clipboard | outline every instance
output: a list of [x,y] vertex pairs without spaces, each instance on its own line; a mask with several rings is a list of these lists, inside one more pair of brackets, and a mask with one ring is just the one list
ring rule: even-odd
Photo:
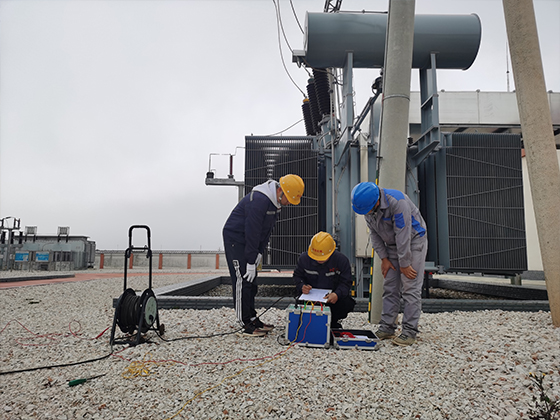
[[324,297],[332,291],[328,289],[320,289],[312,288],[310,292],[307,294],[301,294],[298,300],[305,301],[319,302],[326,303],[327,301],[328,300]]

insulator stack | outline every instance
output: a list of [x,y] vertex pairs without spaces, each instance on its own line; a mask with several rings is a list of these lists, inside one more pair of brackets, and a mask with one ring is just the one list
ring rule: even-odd
[[327,114],[330,114],[332,110],[331,107],[330,88],[328,74],[326,69],[313,69],[313,72],[315,84],[315,89],[317,97],[319,108],[320,115],[323,116]]
[[302,108],[306,132],[307,136],[311,136],[315,134],[315,130],[313,128],[313,123],[312,119],[310,106],[309,101],[306,97],[303,101]]
[[308,81],[307,89],[310,107],[312,120],[313,129],[313,133],[315,134],[319,133],[319,123],[321,120],[321,116],[319,112],[319,107],[315,87],[314,79],[310,78]]

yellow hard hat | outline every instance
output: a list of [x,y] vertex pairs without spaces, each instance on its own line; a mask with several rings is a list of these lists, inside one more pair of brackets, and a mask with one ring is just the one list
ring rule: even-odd
[[298,205],[303,194],[304,190],[304,183],[301,177],[297,175],[292,174],[288,174],[280,178],[279,182],[281,187],[284,194],[287,198],[290,203],[294,205]]
[[309,257],[315,260],[320,262],[328,260],[334,251],[336,247],[335,241],[329,233],[321,231],[314,236],[311,241],[310,245],[308,249],[308,253]]

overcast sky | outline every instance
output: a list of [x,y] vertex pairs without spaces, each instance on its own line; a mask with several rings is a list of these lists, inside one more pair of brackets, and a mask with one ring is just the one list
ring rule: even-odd
[[[85,235],[96,241],[98,249],[126,249],[128,229],[132,224],[147,224],[152,230],[152,249],[222,250],[221,228],[237,200],[237,188],[204,185],[210,154],[237,154],[234,162],[235,178],[243,181],[243,136],[276,134],[301,119],[301,102],[309,74],[291,62],[291,53],[282,38],[282,50],[285,64],[299,89],[288,79],[280,56],[275,6],[272,0],[108,0],[38,0],[0,0],[0,218],[11,216],[21,219],[21,226],[38,226],[38,234],[56,234],[58,226],[69,226],[71,235]],[[416,14],[478,14],[482,22],[482,43],[475,63],[468,71],[448,70],[438,72],[438,88],[450,91],[506,91],[506,33],[501,0],[416,0]],[[547,89],[560,92],[560,0],[534,0]],[[282,22],[292,49],[303,49],[303,36],[288,0],[279,0]],[[371,93],[371,82],[380,74],[378,69],[356,70],[355,109],[360,112]],[[388,0],[343,0],[342,10],[387,10]],[[306,11],[322,12],[325,0],[292,0],[299,23],[304,26]],[[211,163],[217,177],[226,177],[229,170],[228,156],[214,156]],[[301,122],[284,135],[305,135],[304,126]],[[418,90],[418,70],[413,70],[411,90]]]

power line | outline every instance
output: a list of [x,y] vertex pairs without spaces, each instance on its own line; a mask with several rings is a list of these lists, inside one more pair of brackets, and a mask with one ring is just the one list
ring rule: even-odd
[[[278,43],[282,64],[286,73],[296,88],[301,92],[304,97],[307,97],[303,91],[297,84],[293,79],[288,70],[285,63],[282,51],[280,36],[280,32],[281,28],[284,33],[281,21],[279,8],[275,0],[272,1],[275,7],[275,9],[277,20]],[[284,34],[284,37],[291,51],[291,49]]]
[[285,129],[273,134],[270,134],[265,137],[268,137],[275,136],[284,132],[290,129],[296,125],[302,122],[303,120],[304,119],[300,119],[300,120],[294,123]]
[[299,21],[296,13],[295,10],[292,0],[290,0],[291,9],[292,9],[295,19],[303,35],[304,31],[301,25]]

